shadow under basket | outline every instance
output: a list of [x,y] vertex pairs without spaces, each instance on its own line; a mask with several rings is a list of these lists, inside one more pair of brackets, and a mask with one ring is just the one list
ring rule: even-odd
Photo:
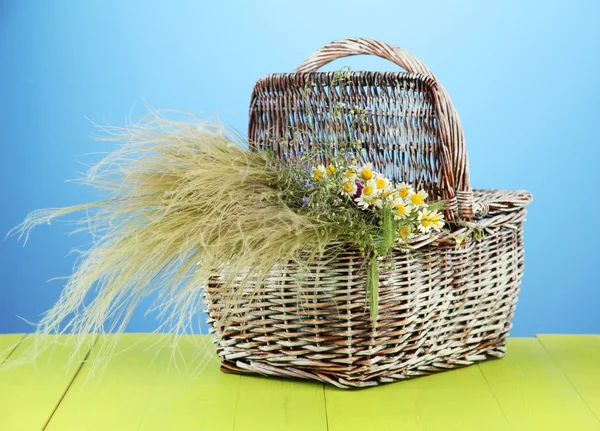
[[[379,316],[375,325],[371,323],[365,292],[366,262],[358,252],[349,252],[326,262],[317,261],[311,266],[299,268],[292,264],[275,268],[266,283],[250,297],[240,299],[233,316],[228,317],[225,327],[222,286],[216,280],[207,288],[208,314],[223,371],[312,379],[343,387],[365,387],[471,364],[489,357],[503,357],[513,315],[523,268],[522,225],[531,196],[526,192],[475,191],[475,206],[487,208],[489,213],[451,235],[443,234],[413,243],[411,252],[394,251],[392,268],[380,265]],[[302,283],[302,296],[298,294],[298,283]]]

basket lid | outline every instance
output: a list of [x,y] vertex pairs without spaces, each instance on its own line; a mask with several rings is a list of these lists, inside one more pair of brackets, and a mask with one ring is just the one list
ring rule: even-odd
[[[395,181],[404,181],[425,189],[434,196],[449,201],[446,216],[451,220],[472,218],[472,192],[470,188],[468,162],[462,126],[450,99],[433,73],[417,58],[400,48],[371,39],[343,39],[322,47],[300,65],[294,73],[271,74],[258,80],[254,87],[250,104],[248,137],[252,149],[272,149],[283,161],[298,157],[304,152],[328,142],[335,148],[340,141],[361,141],[364,162],[371,162],[378,170]],[[390,60],[407,70],[407,72],[379,72],[357,71],[315,72],[319,67],[338,58],[358,54],[374,54]]]

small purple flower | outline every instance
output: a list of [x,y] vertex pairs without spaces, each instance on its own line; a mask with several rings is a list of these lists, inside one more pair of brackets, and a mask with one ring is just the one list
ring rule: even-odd
[[313,187],[313,185],[311,181],[307,179],[305,183],[305,187],[308,189],[314,188]]
[[353,199],[355,199],[361,196],[362,191],[364,187],[361,183],[360,181],[356,180],[355,183],[357,187],[357,191],[356,192],[354,196],[353,194]]
[[302,207],[304,208],[308,208],[308,197],[304,196],[306,197],[303,197],[302,202]]
[[347,152],[345,156],[346,160],[349,160],[353,155],[353,153],[351,152]]

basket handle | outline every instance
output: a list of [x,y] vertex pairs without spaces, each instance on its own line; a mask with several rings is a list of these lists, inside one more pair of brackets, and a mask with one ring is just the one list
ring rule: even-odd
[[450,218],[468,221],[473,218],[473,195],[470,186],[468,158],[463,130],[459,117],[446,91],[430,69],[414,55],[403,49],[374,39],[362,38],[347,38],[329,43],[316,51],[296,68],[295,73],[309,73],[317,70],[324,65],[336,59],[349,56],[365,54],[375,55],[391,61],[409,72],[422,74],[433,79],[433,95],[440,127],[438,129],[440,134],[441,152],[439,185],[444,192],[444,199],[448,200]]

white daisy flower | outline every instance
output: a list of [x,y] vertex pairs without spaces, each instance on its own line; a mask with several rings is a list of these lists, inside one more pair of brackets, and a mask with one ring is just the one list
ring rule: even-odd
[[372,180],[366,183],[361,191],[361,195],[355,199],[359,206],[366,208],[375,204],[378,197],[377,189],[374,181]]
[[412,204],[407,203],[405,199],[397,198],[399,199],[394,200],[393,204],[393,208],[394,218],[397,220],[405,218],[409,216],[412,212],[413,208]]
[[413,187],[405,182],[401,182],[396,186],[398,197],[402,198],[406,198],[412,194],[414,193]]
[[345,195],[353,196],[357,193],[357,189],[356,180],[353,178],[348,179],[346,177],[342,183],[342,194]]
[[411,204],[416,208],[420,208],[426,206],[425,201],[429,195],[423,190],[418,191],[418,192],[410,194],[409,197]]
[[371,181],[374,177],[374,175],[372,163],[368,163],[358,169],[357,174],[359,178],[363,181]]
[[345,173],[345,179],[347,180],[351,180],[354,182],[356,179],[357,174],[357,170],[355,166],[349,166]]
[[445,224],[443,217],[443,216],[440,212],[436,211],[432,211],[429,215],[431,219],[432,228],[437,231],[441,231],[441,230]]
[[404,226],[399,229],[398,233],[398,237],[399,241],[405,241],[413,237],[414,235],[411,227],[409,226]]
[[432,215],[431,217],[432,212],[427,209],[423,209],[423,210],[418,212],[418,230],[424,234],[428,234],[433,227]]
[[377,189],[383,191],[389,189],[390,182],[388,178],[381,174],[376,174],[375,177],[375,182]]
[[387,187],[389,188],[382,190],[380,196],[382,201],[384,205],[388,208],[393,208],[394,206],[395,199],[395,195],[391,188]]
[[327,172],[325,167],[322,163],[315,168],[313,168],[313,178],[318,181],[321,181],[327,178]]
[[384,205],[384,201],[381,197],[381,195],[380,195],[373,198],[372,199],[370,203],[372,206],[378,209],[382,209]]

